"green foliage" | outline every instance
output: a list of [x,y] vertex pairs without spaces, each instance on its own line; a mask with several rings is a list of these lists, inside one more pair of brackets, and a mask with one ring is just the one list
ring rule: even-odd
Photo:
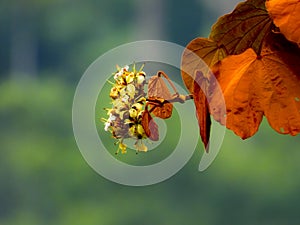
[[[167,181],[153,186],[137,188],[122,186],[110,182],[99,176],[85,163],[78,150],[72,135],[70,111],[74,89],[57,80],[48,79],[34,82],[19,82],[13,81],[2,83],[0,89],[1,139],[0,176],[1,180],[0,195],[1,205],[0,224],[108,224],[140,224],[142,220],[147,224],[180,224],[185,223],[196,224],[251,224],[255,223],[272,224],[292,223],[298,219],[299,200],[298,189],[300,182],[297,176],[300,167],[298,161],[300,155],[295,146],[299,145],[299,138],[283,137],[271,131],[265,124],[258,134],[251,140],[244,142],[231,134],[227,135],[223,146],[217,159],[209,169],[201,174],[197,169],[199,151],[182,171]],[[144,156],[132,154],[127,160],[142,161]],[[154,151],[146,157],[154,159],[151,155],[162,154],[158,151]]]

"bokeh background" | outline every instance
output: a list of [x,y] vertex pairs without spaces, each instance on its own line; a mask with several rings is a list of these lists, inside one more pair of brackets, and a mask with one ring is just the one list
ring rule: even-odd
[[291,225],[300,223],[300,164],[299,137],[282,136],[276,133],[264,121],[258,133],[251,139],[242,141],[228,130],[219,155],[206,172],[198,172],[198,165],[203,149],[200,143],[191,161],[178,173],[167,181],[147,187],[131,187],[119,185],[106,180],[94,172],[83,159],[77,147],[72,133],[71,112],[73,96],[77,83],[87,67],[99,56],[118,45],[138,40],[149,39],[156,39],[174,42],[183,46],[197,36],[207,36],[211,26],[219,16],[232,10],[237,1],[209,0],[191,0],[187,1],[173,0],[127,0],[89,0],[85,1],[53,0],[1,0],[0,5],[0,181],[0,225],[45,225],[49,224],[64,225],[106,225],[171,224],[175,225],[188,224],[219,225],[250,224]]

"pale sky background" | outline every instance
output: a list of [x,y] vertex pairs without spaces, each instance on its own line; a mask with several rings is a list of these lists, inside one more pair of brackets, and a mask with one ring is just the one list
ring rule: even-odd
[[215,12],[221,16],[221,15],[226,14],[231,12],[239,2],[243,2],[239,0],[198,0],[199,2],[204,3],[206,4],[209,9]]
[[[187,27],[192,27],[198,30],[198,36],[202,36],[206,37],[210,31],[211,26],[216,22],[219,17],[224,15],[233,11],[235,7],[239,2],[244,2],[241,0],[194,0],[180,3],[182,12],[174,12],[183,22],[178,23],[178,29],[182,31],[182,35],[188,36],[190,31]],[[149,1],[145,0],[142,1],[136,0],[136,12],[135,16],[136,18],[134,27],[135,29],[135,36],[136,40],[155,39],[166,40],[166,28],[174,24],[180,21],[175,21],[166,14],[171,5],[167,5],[165,1],[157,0],[153,0]],[[187,44],[191,40],[197,36],[196,34],[179,44]],[[199,9],[201,8],[207,10],[208,15],[202,15]],[[172,4],[179,4],[177,1]],[[177,40],[168,40],[169,41],[179,41]]]

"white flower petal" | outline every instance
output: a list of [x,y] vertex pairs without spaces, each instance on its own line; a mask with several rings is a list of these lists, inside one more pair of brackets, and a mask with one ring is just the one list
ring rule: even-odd
[[127,103],[129,98],[129,96],[128,95],[124,95],[122,98],[122,102]]
[[118,72],[114,75],[114,79],[117,80],[121,75],[122,77],[123,71],[122,70]]
[[107,120],[112,121],[116,120],[116,116],[112,114],[110,114],[109,119]]
[[137,78],[137,82],[138,84],[142,84],[145,80],[145,77],[141,75],[140,74]]
[[108,131],[108,130],[111,125],[111,123],[110,122],[106,122],[105,125],[104,130],[107,131]]

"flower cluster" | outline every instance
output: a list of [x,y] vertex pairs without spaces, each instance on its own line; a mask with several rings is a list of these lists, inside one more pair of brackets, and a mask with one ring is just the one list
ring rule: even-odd
[[121,68],[117,66],[117,72],[113,74],[114,80],[116,82],[110,82],[113,86],[110,91],[110,97],[112,100],[112,108],[107,109],[108,119],[102,119],[104,123],[104,130],[112,133],[113,138],[118,139],[119,148],[116,153],[120,151],[125,154],[127,146],[122,141],[127,138],[132,138],[136,139],[135,148],[136,146],[137,151],[147,151],[147,147],[143,144],[142,139],[148,138],[141,123],[143,112],[144,114],[144,105],[146,101],[146,95],[144,91],[146,73],[141,69],[137,71],[134,65],[131,72],[128,66]]

